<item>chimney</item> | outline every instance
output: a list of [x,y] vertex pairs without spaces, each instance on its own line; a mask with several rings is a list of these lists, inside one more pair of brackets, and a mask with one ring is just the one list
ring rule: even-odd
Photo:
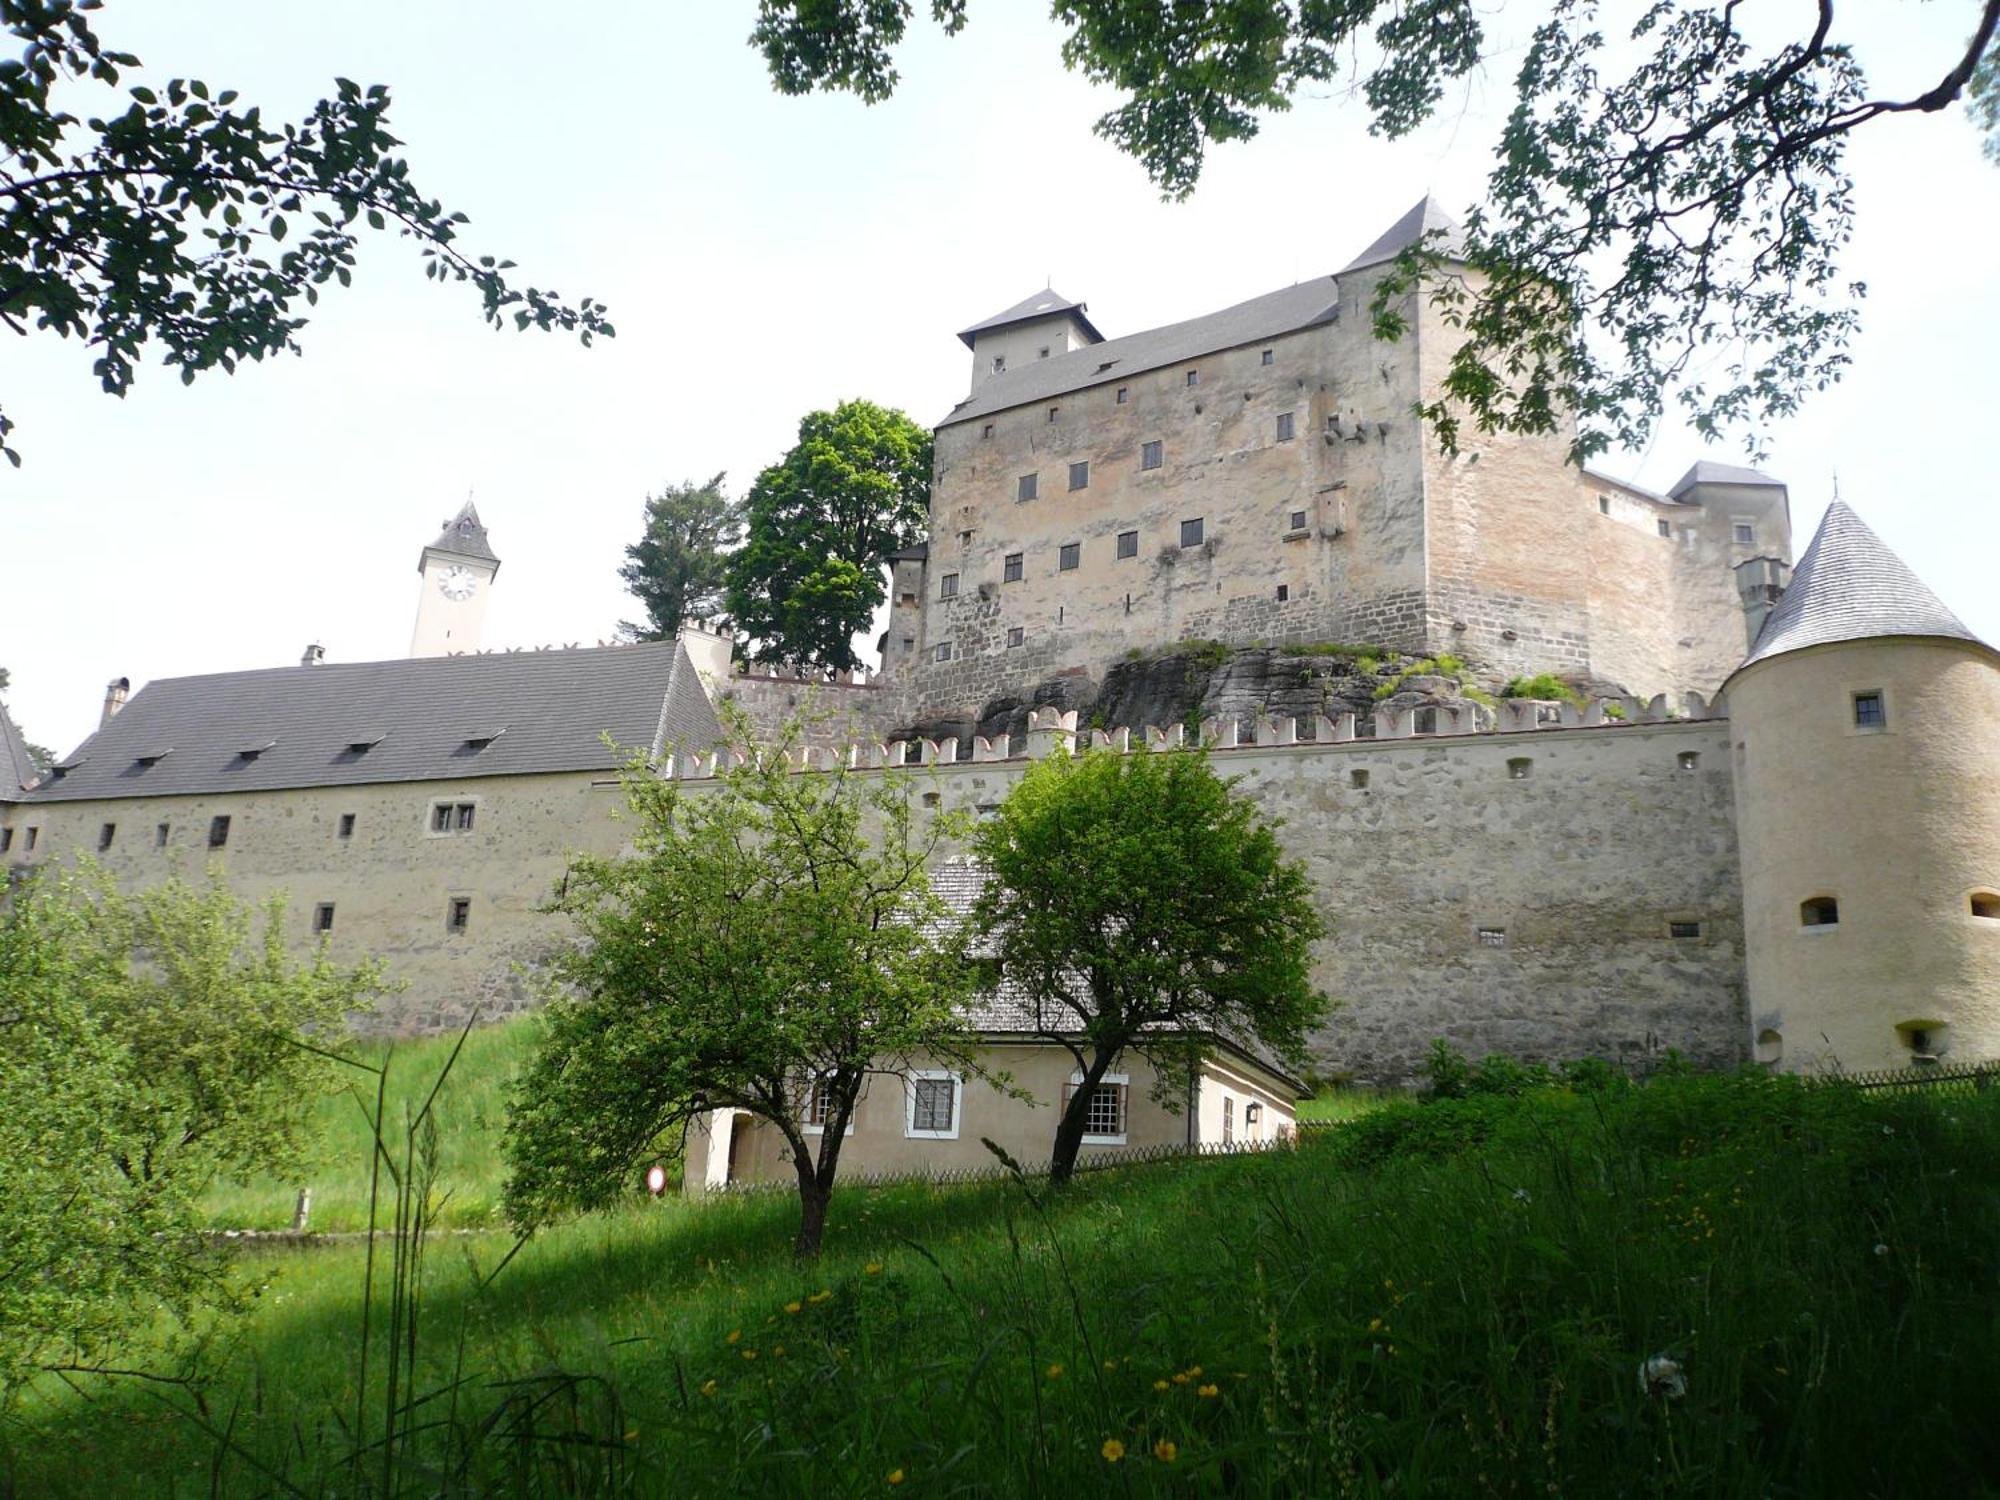
[[129,678],[122,677],[112,680],[107,684],[100,721],[100,729],[107,725],[122,710],[130,691]]
[[1791,580],[1792,567],[1778,556],[1763,556],[1748,559],[1735,566],[1738,590],[1744,612],[1748,647],[1754,648],[1764,624]]
[[684,619],[677,636],[711,697],[718,689],[727,685],[732,675],[733,631],[726,621],[720,620],[707,624]]
[[323,645],[316,642],[307,645],[301,655],[299,664],[303,667],[311,667],[319,664],[324,660],[325,650]]

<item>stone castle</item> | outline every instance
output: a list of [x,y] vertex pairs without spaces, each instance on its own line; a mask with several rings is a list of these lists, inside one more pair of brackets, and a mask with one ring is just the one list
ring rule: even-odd
[[[1480,437],[1454,458],[1437,453],[1411,412],[1436,392],[1451,333],[1413,298],[1410,334],[1393,346],[1373,339],[1366,310],[1378,276],[1412,238],[1453,229],[1426,201],[1338,273],[1170,327],[1106,340],[1081,305],[1047,290],[967,329],[972,390],[939,426],[929,541],[889,559],[891,600],[879,677],[819,682],[742,670],[726,634],[692,628],[667,644],[480,653],[479,622],[500,561],[469,504],[420,555],[420,605],[408,661],[293,666],[112,687],[101,730],[38,781],[0,714],[0,860],[22,869],[87,853],[131,883],[218,864],[246,896],[286,892],[296,942],[380,954],[404,985],[381,1023],[418,1031],[533,1003],[524,976],[562,932],[541,908],[573,851],[622,847],[614,757],[600,735],[655,751],[671,776],[711,775],[722,699],[765,722],[811,702],[855,745],[820,745],[800,769],[918,767],[932,805],[990,809],[1033,758],[1093,743],[1138,754],[1202,736],[1311,871],[1330,921],[1317,979],[1342,1005],[1316,1047],[1322,1068],[1385,1081],[1408,1077],[1436,1036],[1474,1054],[1597,1055],[1641,1066],[1673,1049],[1705,1063],[1853,1069],[2000,1056],[2000,798],[1989,773],[2000,738],[2000,654],[1976,638],[1838,501],[1793,572],[1787,489],[1752,470],[1699,463],[1665,496],[1565,464],[1568,438]],[[1579,689],[1566,701],[1497,697],[1505,681],[1547,673]]]

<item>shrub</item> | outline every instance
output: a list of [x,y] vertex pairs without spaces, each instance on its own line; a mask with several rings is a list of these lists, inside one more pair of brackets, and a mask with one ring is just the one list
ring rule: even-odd
[[1509,680],[1501,690],[1500,697],[1510,699],[1532,699],[1548,701],[1564,701],[1581,704],[1584,697],[1577,689],[1553,673],[1543,672],[1532,676],[1517,676]]

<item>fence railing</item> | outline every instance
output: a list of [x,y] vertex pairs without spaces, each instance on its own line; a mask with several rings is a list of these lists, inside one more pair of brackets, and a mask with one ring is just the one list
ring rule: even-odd
[[1843,1086],[1862,1091],[1894,1093],[1925,1092],[1979,1092],[2000,1084],[2000,1063],[1989,1062],[1927,1065],[1906,1069],[1832,1073],[1813,1076],[1809,1081],[1817,1086]]

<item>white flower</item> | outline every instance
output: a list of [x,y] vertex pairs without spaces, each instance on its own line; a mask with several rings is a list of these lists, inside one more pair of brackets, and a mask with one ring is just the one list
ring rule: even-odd
[[1513,1191],[1512,1198],[1523,1203],[1528,1203],[1532,1201],[1529,1191],[1524,1187],[1518,1187]]
[[1638,1370],[1638,1382],[1642,1395],[1667,1400],[1678,1400],[1686,1394],[1686,1384],[1681,1364],[1667,1355],[1656,1355],[1642,1363]]
[[1878,1257],[1886,1257],[1889,1252],[1889,1247],[1884,1243],[1877,1243],[1873,1248],[1873,1253]]

